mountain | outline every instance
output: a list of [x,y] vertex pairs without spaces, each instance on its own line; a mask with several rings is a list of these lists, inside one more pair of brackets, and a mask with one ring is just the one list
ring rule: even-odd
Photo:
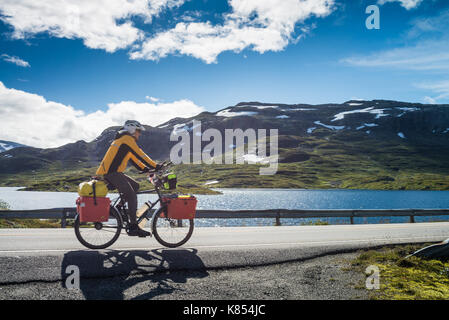
[[[107,128],[97,138],[90,142],[86,142],[82,140],[64,145],[60,147],[43,149],[30,147],[14,149],[8,150],[7,156],[0,153],[0,173],[15,173],[32,170],[42,169],[54,163],[59,163],[63,167],[69,168],[81,165],[87,167],[98,165],[113,140],[119,126]],[[139,144],[147,151],[152,150],[151,155],[156,159],[162,158],[169,153],[169,147],[161,145],[160,141],[168,138],[170,131],[145,126],[147,130],[142,135]]]
[[[437,174],[445,186],[443,176],[449,173],[449,105],[432,105],[384,100],[363,101],[353,100],[340,104],[322,104],[318,105],[242,102],[215,112],[205,112],[190,118],[175,118],[156,127],[147,126],[138,143],[153,159],[160,160],[169,158],[170,149],[178,141],[170,141],[170,132],[184,130],[192,134],[193,129],[192,120],[201,121],[201,131],[211,128],[218,129],[224,138],[224,129],[278,129],[280,167],[276,179],[284,177],[289,180],[289,185],[298,187],[311,185],[319,187],[331,186],[344,187],[349,185],[350,175],[356,177],[350,186],[357,186],[356,181],[366,179],[373,187],[377,183],[393,185],[399,181],[405,181],[415,174],[435,182]],[[32,169],[44,168],[52,163],[57,162],[68,168],[76,166],[92,167],[97,166],[113,139],[118,126],[105,129],[95,140],[90,142],[80,141],[56,148],[42,149],[27,147],[8,150],[9,157],[0,157],[0,173],[12,173]],[[194,178],[193,169],[184,173]],[[202,142],[202,148],[210,142]],[[240,180],[245,180],[243,172]],[[325,185],[317,184],[326,181]],[[210,176],[217,175],[217,171]]]
[[173,119],[157,128],[175,129],[184,128],[190,129],[188,125],[193,119],[202,121],[202,128],[216,128],[222,132],[226,128],[240,128],[244,130],[248,128],[279,128],[279,135],[286,136],[292,135],[299,137],[357,134],[357,139],[369,138],[374,139],[394,139],[399,142],[403,140],[413,144],[437,144],[448,145],[449,139],[449,105],[425,105],[413,103],[379,100],[372,101],[349,101],[342,104],[334,104],[312,105],[299,104],[293,105],[252,102],[243,102],[231,107],[226,108],[214,113],[205,112],[195,117],[187,119]]
[[26,146],[21,144],[9,141],[1,140],[0,141],[0,153],[3,152],[8,151],[15,148],[20,147],[26,147]]

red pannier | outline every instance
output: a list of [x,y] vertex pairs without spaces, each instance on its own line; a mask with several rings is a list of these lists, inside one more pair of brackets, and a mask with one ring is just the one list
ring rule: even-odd
[[174,219],[194,219],[195,217],[197,201],[196,197],[192,196],[173,196],[169,197],[162,197],[162,202],[167,205],[167,214],[169,218]]
[[104,222],[108,221],[109,217],[110,203],[110,199],[107,197],[86,197],[82,196],[77,199],[76,203],[77,207],[77,211],[79,214],[80,222]]

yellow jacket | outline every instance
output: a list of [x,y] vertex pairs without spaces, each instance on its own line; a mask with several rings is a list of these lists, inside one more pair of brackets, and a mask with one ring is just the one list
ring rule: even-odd
[[126,131],[119,131],[111,145],[107,151],[99,167],[96,172],[97,175],[103,175],[114,172],[123,172],[126,168],[129,160],[137,169],[143,170],[146,167],[156,167],[156,163],[138,147],[135,138]]

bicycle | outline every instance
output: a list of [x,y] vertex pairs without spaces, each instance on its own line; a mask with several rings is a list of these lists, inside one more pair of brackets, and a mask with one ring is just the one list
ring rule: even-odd
[[[178,247],[186,243],[192,235],[194,227],[194,223],[193,219],[170,219],[167,214],[167,205],[163,200],[161,192],[163,185],[163,176],[173,164],[165,161],[161,165],[161,169],[148,171],[148,179],[155,189],[140,191],[136,194],[146,194],[157,193],[158,199],[154,202],[146,201],[147,210],[136,221],[140,225],[143,220],[151,221],[151,231],[157,241],[162,245],[166,247],[173,248]],[[124,196],[119,192],[119,196],[111,200],[109,220],[105,222],[80,223],[79,214],[76,215],[74,226],[76,236],[80,243],[90,249],[104,249],[115,243],[118,239],[121,233],[122,229],[128,230],[130,222],[126,210]],[[152,213],[151,212],[158,202],[161,206]],[[108,187],[109,191],[116,190],[109,182]]]

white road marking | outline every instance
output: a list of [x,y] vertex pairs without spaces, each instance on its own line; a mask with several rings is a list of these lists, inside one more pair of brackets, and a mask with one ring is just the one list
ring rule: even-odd
[[[212,245],[210,246],[205,245],[195,246],[183,246],[176,248],[172,248],[175,250],[181,248],[220,248],[243,247],[261,247],[287,245],[330,245],[334,244],[357,243],[383,242],[390,243],[393,241],[406,242],[406,241],[415,242],[423,240],[432,242],[445,240],[440,237],[431,237],[396,238],[390,238],[368,239],[365,240],[361,239],[342,240],[330,241],[323,241],[289,242],[277,243],[243,244]],[[95,252],[101,250],[92,250],[85,248],[74,248],[70,249],[38,249],[16,250],[0,250],[0,254],[5,253],[35,253],[58,252],[63,252],[83,250]],[[168,248],[157,246],[159,247],[145,247],[123,248],[117,248],[105,249],[102,251],[133,250],[151,250],[158,249],[171,250]]]

